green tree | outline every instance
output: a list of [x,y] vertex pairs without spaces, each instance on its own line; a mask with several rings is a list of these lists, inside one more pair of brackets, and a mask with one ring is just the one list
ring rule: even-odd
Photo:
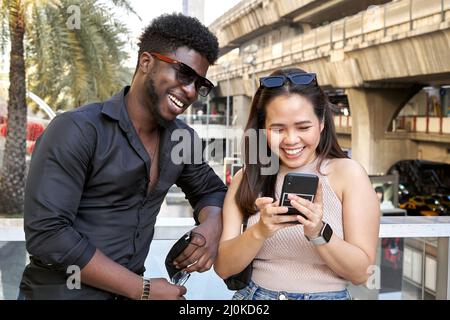
[[123,9],[130,13],[136,14],[127,0],[98,1],[94,0],[0,0],[0,45],[3,53],[6,43],[10,44],[10,60],[8,102],[8,126],[2,167],[0,171],[0,210],[7,214],[22,213],[26,170],[25,156],[26,152],[26,121],[27,111],[26,94],[27,88],[42,98],[55,109],[79,106],[88,102],[103,100],[118,90],[126,83],[130,81],[131,71],[122,66],[127,56],[124,50],[125,41],[122,37],[129,32],[116,18],[113,13],[114,6]]

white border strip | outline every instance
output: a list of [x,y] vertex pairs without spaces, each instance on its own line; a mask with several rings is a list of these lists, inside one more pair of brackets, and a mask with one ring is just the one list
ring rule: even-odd
[[[403,238],[412,237],[450,237],[450,217],[413,217],[408,216],[404,217],[381,217],[380,232],[379,231],[380,238],[384,238],[399,237]],[[195,222],[193,218],[174,218],[162,217],[157,219],[155,227],[155,240],[168,239],[177,239],[185,232],[191,229],[195,226]],[[25,237],[23,229],[23,219],[0,219],[0,241],[25,241]]]

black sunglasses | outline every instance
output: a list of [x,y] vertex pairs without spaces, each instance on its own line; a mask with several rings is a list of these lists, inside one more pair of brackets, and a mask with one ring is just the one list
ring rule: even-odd
[[182,286],[189,278],[191,274],[184,270],[179,270],[175,267],[173,263],[176,258],[190,245],[198,247],[203,247],[206,243],[206,239],[202,234],[191,231],[182,236],[172,247],[166,257],[165,262],[166,269],[169,275],[170,279],[173,284],[180,285]]
[[195,82],[195,87],[198,93],[202,96],[206,97],[214,86],[211,81],[197,74],[197,72],[187,65],[179,61],[158,53],[150,52],[151,55],[161,61],[171,64],[177,72],[177,79],[180,83],[184,85],[188,85]]
[[282,75],[269,76],[260,78],[260,86],[267,88],[274,88],[283,86],[286,82],[286,80],[290,80],[291,83],[295,85],[307,85],[313,82],[316,78],[316,73],[291,73],[286,76]]

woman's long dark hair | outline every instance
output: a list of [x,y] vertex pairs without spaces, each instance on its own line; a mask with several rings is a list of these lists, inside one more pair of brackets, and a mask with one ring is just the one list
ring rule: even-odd
[[[324,128],[321,133],[320,141],[316,149],[316,153],[319,158],[317,169],[318,171],[324,159],[339,158],[347,158],[346,154],[343,152],[338,143],[333,120],[332,110],[332,106],[324,92],[318,85],[316,80],[308,85],[296,85],[287,80],[283,86],[275,88],[271,88],[259,87],[253,98],[248,121],[244,131],[253,130],[258,133],[260,129],[264,129],[266,118],[266,106],[276,97],[286,95],[298,94],[308,99],[314,107],[314,111],[320,122],[324,121]],[[242,178],[235,197],[237,204],[246,218],[256,213],[255,201],[260,195],[274,198],[277,174],[269,175],[261,175],[261,169],[265,166],[260,162],[259,149],[256,164],[249,159],[254,159],[249,153],[250,149],[248,136],[245,134],[243,145],[244,148],[243,153],[245,167]],[[299,68],[289,68],[275,71],[270,75],[282,75],[286,76],[292,73],[307,73]],[[257,133],[257,146],[261,145],[259,141],[260,137]],[[267,145],[267,150],[271,151]]]

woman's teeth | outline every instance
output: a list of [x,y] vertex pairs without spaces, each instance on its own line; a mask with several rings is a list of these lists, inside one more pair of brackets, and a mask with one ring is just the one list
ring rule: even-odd
[[295,155],[301,152],[304,148],[305,147],[300,147],[302,148],[292,149],[284,149],[285,152],[289,155]]
[[179,100],[177,98],[170,94],[168,94],[169,99],[177,106],[180,108],[183,108],[184,106],[184,104]]

